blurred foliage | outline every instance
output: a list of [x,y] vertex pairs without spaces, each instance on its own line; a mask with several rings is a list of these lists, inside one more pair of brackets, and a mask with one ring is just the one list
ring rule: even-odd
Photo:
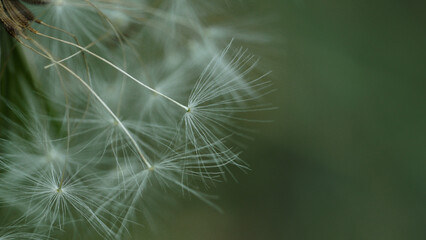
[[230,181],[212,192],[221,196],[217,202],[225,211],[221,214],[190,201],[171,220],[170,226],[162,229],[159,239],[181,239],[190,240],[203,239],[240,240],[263,239],[384,239],[426,239],[425,225],[426,221],[426,114],[424,108],[426,102],[425,45],[426,40],[425,15],[426,4],[421,1],[276,0],[258,1],[253,0],[245,7],[255,9],[258,13],[254,18],[268,15],[276,18],[270,27],[283,38],[277,46],[265,46],[275,48],[275,57],[262,57],[265,61],[273,60],[275,65],[271,64],[276,92],[266,98],[280,109],[267,113],[267,118],[275,121],[271,124],[264,124],[242,157],[250,164],[252,171],[248,174],[235,172],[240,183]]

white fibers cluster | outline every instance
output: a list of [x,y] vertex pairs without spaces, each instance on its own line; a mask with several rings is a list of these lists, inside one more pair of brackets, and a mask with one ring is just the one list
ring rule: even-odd
[[[266,79],[268,74],[257,67],[258,59],[244,48],[244,44],[264,44],[269,39],[256,31],[238,32],[238,24],[228,16],[229,1],[167,0],[27,0],[22,2],[37,18],[31,24],[32,30],[24,31],[15,37],[20,47],[11,56],[21,60],[21,66],[7,65],[9,75],[2,80],[19,82],[16,92],[0,99],[7,110],[1,114],[0,153],[0,239],[124,239],[132,235],[132,228],[156,218],[156,212],[163,211],[173,197],[179,194],[195,196],[215,208],[210,196],[203,193],[202,189],[229,176],[232,170],[244,170],[248,167],[239,157],[243,140],[249,131],[243,124],[262,120],[249,118],[252,113],[272,109],[259,99],[272,90],[270,84]],[[24,70],[30,74],[13,74]]]

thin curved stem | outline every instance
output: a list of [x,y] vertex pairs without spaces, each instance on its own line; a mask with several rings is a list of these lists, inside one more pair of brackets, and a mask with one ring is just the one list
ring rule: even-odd
[[[88,53],[88,54],[93,56],[105,63],[109,65],[134,81],[145,88],[163,97],[177,105],[187,111],[189,110],[189,108],[164,94],[150,87],[134,77],[119,67],[102,57],[90,51],[85,48],[71,42],[53,37],[48,35],[43,34],[39,32],[35,32],[35,34],[57,41],[61,42],[65,44],[73,46],[80,49],[81,50]],[[59,64],[59,62],[54,62],[51,64]]]
[[25,44],[22,45],[25,46],[39,54],[44,57],[54,62],[75,77],[99,102],[107,111],[113,118],[117,123],[118,125],[128,137],[133,145],[134,145],[135,149],[142,160],[146,165],[148,169],[152,169],[152,166],[148,160],[147,160],[138,144],[134,138],[122,122],[114,113],[102,99],[90,86],[88,83],[87,83],[79,76],[73,71],[63,64],[61,63],[56,62],[52,56],[46,51],[44,51],[44,48],[36,41],[32,39],[30,39],[36,46],[42,50],[45,54],[43,54],[39,52],[33,48]]

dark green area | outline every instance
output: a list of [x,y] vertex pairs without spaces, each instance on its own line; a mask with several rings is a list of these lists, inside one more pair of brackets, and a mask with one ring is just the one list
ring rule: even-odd
[[[8,120],[13,121],[16,120],[11,112],[11,108],[6,106],[9,104],[13,104],[9,106],[18,106],[23,103],[19,101],[15,101],[14,99],[23,99],[22,85],[27,85],[32,86],[34,82],[21,49],[17,46],[18,42],[14,39],[0,26],[0,127],[0,138],[5,136],[7,130]],[[17,68],[20,71],[16,71]]]
[[251,165],[252,171],[248,174],[238,174],[239,184],[232,182],[221,184],[215,192],[221,197],[218,203],[226,212],[222,215],[191,200],[171,221],[172,225],[164,229],[166,239],[196,240],[201,239],[241,240],[264,239],[325,239],[369,239],[373,240],[426,239],[426,61],[426,5],[420,1],[355,1],[273,0],[267,1],[250,1],[259,12],[255,17],[269,15],[272,10],[279,17],[271,27],[284,39],[275,49],[275,65],[271,65],[276,92],[266,99],[280,108],[265,117],[276,120],[271,124],[262,125],[255,141],[250,143],[243,157]]

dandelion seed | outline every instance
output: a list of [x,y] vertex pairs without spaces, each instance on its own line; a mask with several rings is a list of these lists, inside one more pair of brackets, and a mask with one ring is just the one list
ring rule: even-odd
[[[190,95],[188,105],[188,111],[184,117],[186,136],[191,144],[197,148],[204,146],[212,146],[209,152],[217,154],[216,160],[218,165],[231,159],[235,158],[233,153],[228,151],[228,148],[221,140],[230,134],[243,136],[243,129],[236,127],[235,120],[241,121],[248,120],[236,116],[234,114],[252,111],[258,111],[268,109],[264,106],[257,104],[249,104],[254,102],[269,91],[270,87],[270,83],[262,79],[267,75],[262,75],[252,80],[246,80],[246,76],[252,71],[257,62],[252,55],[246,55],[246,51],[239,49],[229,60],[226,55],[230,50],[232,41],[223,52],[215,57],[209,64],[201,75]],[[228,153],[221,156],[223,152]]]

